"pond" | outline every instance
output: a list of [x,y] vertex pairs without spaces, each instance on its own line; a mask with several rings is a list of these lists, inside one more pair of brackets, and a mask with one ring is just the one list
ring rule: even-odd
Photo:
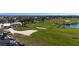
[[63,24],[65,25],[60,25],[61,28],[79,28],[79,24]]

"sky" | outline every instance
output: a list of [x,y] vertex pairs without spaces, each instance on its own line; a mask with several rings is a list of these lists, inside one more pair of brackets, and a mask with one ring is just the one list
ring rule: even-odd
[[32,15],[37,16],[43,16],[56,15],[63,15],[61,16],[70,15],[78,15],[79,17],[79,13],[0,13],[1,16],[4,16],[2,15],[7,16],[34,16]]

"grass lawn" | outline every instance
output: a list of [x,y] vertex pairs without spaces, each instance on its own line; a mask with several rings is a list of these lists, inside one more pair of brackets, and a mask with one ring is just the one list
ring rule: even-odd
[[[79,47],[79,29],[77,28],[59,28],[53,25],[56,21],[57,20],[53,21],[55,20],[48,20],[43,23],[28,24],[27,23],[26,27],[17,27],[16,30],[21,30],[19,31],[23,30],[27,30],[31,29],[29,30],[36,29],[39,31],[35,33],[34,32],[31,36],[27,37],[29,36],[25,36],[17,34],[14,35],[15,38],[25,43],[26,45],[31,46],[39,46],[43,45],[46,46],[44,45],[49,46],[53,46],[51,45],[56,46],[74,46],[72,45],[77,46],[78,45]],[[48,28],[44,30],[42,29],[38,29],[35,27],[41,27]],[[59,21],[58,19],[57,21]],[[74,20],[73,22],[75,22]]]

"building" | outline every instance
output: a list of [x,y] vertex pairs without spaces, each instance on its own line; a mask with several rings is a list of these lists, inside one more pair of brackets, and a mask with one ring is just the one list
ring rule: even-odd
[[11,27],[14,29],[18,26],[22,26],[22,23],[20,22],[13,22],[15,23],[11,23]]
[[5,23],[2,25],[2,29],[6,29],[11,28],[11,24],[9,23]]
[[17,26],[22,26],[22,23],[20,22],[16,22],[12,23],[8,23],[0,24],[0,29],[6,29],[4,30],[11,28],[15,29]]

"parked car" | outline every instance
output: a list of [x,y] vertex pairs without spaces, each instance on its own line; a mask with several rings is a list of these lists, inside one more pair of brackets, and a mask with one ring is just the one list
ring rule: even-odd
[[19,41],[17,41],[17,40],[7,36],[9,34],[6,32],[0,35],[0,46],[25,46],[25,44]]

